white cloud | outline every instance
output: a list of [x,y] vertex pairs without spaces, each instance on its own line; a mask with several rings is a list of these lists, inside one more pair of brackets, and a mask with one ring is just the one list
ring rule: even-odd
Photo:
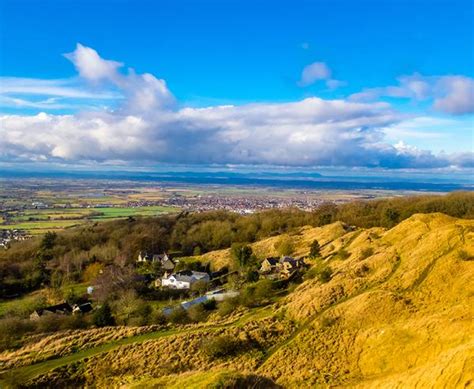
[[[385,131],[403,120],[403,116],[392,110],[388,104],[375,102],[365,103],[342,100],[325,100],[314,97],[295,102],[268,104],[223,105],[204,108],[177,107],[165,81],[150,74],[120,73],[120,63],[102,59],[95,50],[80,45],[69,56],[82,76],[95,83],[105,81],[112,84],[125,97],[120,107],[113,111],[83,112],[71,115],[57,115],[42,113],[33,116],[19,115],[0,115],[0,161],[45,161],[66,163],[114,161],[118,163],[149,163],[238,164],[304,166],[328,166],[406,168],[424,168],[449,166],[453,163],[464,164],[469,162],[469,157],[438,155],[399,142],[395,147],[385,140]],[[320,66],[310,77],[324,77],[330,82],[330,70]],[[415,94],[424,93],[419,85],[411,86]]]
[[126,104],[125,109],[130,112],[146,112],[153,109],[159,109],[170,106],[174,104],[174,98],[168,89],[164,80],[158,79],[149,73],[141,74],[136,74],[131,68],[125,76],[118,71],[124,64],[114,61],[102,59],[94,49],[78,44],[74,52],[65,55],[75,66],[81,76],[89,81],[96,82],[107,81],[111,83],[122,90],[126,98]]
[[383,96],[399,98],[407,98],[417,101],[428,100],[432,100],[433,106],[435,110],[456,115],[474,113],[474,79],[463,76],[424,76],[417,74],[409,76],[402,76],[398,78],[399,84],[400,85],[365,89],[348,97],[350,101],[373,101]]
[[77,79],[57,79],[49,80],[11,77],[0,77],[0,94],[6,96],[18,95],[54,96],[65,98],[84,99],[118,99],[117,93],[109,92],[87,90],[78,83]]
[[309,65],[308,65],[303,69],[299,83],[300,86],[308,86],[314,83],[319,80],[328,80],[331,76],[331,71],[327,65],[323,62],[315,62]]
[[434,108],[440,111],[452,114],[463,114],[474,113],[474,79],[461,76],[448,76],[440,79],[437,86],[440,90],[440,97],[436,98],[434,104]]
[[96,50],[82,45],[79,42],[76,47],[75,51],[63,55],[74,64],[80,76],[88,80],[96,82],[106,80],[113,81],[118,75],[118,69],[124,65],[122,63],[110,60],[106,60],[100,57]]

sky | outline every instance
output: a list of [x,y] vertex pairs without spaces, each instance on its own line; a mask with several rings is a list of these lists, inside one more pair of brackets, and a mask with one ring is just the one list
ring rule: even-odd
[[70,167],[84,166],[157,167],[168,165],[274,168],[326,168],[398,171],[470,172],[474,167],[474,17],[472,1],[404,0],[235,1],[55,0],[0,0],[0,162],[3,166]]

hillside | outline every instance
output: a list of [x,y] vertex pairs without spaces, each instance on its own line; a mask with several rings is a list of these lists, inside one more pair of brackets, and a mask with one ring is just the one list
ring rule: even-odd
[[[78,330],[42,337],[41,343],[33,339],[18,350],[0,353],[0,386],[56,387],[94,383],[97,387],[127,386],[132,387],[266,387],[291,387],[340,386],[393,388],[412,387],[468,387],[474,383],[474,297],[474,221],[455,218],[439,214],[415,214],[389,230],[381,228],[357,229],[340,222],[320,227],[302,227],[290,233],[295,255],[307,255],[314,238],[320,242],[322,259],[311,260],[314,267],[329,266],[332,270],[332,278],[327,282],[310,277],[274,300],[271,305],[253,308],[241,308],[228,317],[213,316],[205,323],[172,327],[150,326],[126,330],[117,328]],[[203,341],[224,335],[231,337],[240,346],[234,355],[221,358],[211,357],[203,347]],[[259,255],[275,255],[275,245],[282,236],[276,236],[252,243],[252,250]],[[216,267],[223,266],[230,257],[228,249],[202,255]]]

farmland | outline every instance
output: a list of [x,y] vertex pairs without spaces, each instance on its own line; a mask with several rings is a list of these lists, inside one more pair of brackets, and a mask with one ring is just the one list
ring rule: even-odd
[[155,216],[167,213],[177,212],[179,209],[175,207],[163,206],[144,206],[140,207],[107,207],[85,208],[58,208],[36,209],[23,210],[13,211],[8,213],[8,224],[4,219],[0,223],[0,229],[17,229],[26,230],[32,234],[40,234],[49,231],[59,230],[90,222],[142,216]]

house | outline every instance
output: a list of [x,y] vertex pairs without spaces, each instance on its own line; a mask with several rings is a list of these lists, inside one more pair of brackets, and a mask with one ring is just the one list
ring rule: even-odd
[[268,258],[263,261],[261,266],[259,270],[260,274],[264,277],[273,279],[280,278],[286,279],[292,276],[292,275],[306,267],[306,264],[302,258],[295,259],[295,258],[287,256],[283,256],[280,258]]
[[87,302],[82,304],[77,304],[73,305],[72,309],[72,313],[75,314],[84,314],[89,312],[92,311],[93,308],[91,302]]
[[279,263],[279,262],[278,258],[274,257],[270,257],[268,258],[267,258],[263,261],[259,270],[259,272],[264,274],[269,273],[271,273],[277,270]]
[[202,281],[209,282],[210,278],[209,273],[186,270],[172,274],[168,277],[163,277],[161,280],[161,286],[166,287],[178,289],[190,289],[193,284],[198,281]]
[[34,312],[30,314],[30,319],[32,320],[36,320],[45,315],[55,314],[62,315],[67,315],[71,314],[73,309],[72,308],[66,301],[65,303],[63,303],[35,310]]
[[162,268],[165,270],[170,271],[174,270],[174,269],[176,265],[175,263],[169,255],[165,253],[161,254],[149,254],[145,252],[140,252],[137,259],[137,262],[142,263],[150,262],[153,263],[160,263]]

